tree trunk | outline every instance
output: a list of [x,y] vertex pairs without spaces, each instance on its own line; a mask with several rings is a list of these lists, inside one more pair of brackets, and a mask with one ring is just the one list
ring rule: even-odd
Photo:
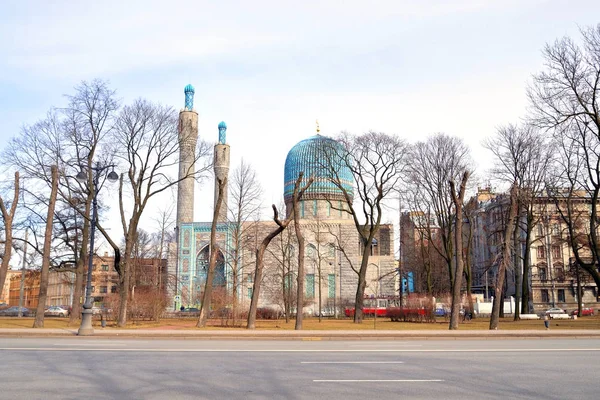
[[10,262],[12,251],[13,241],[12,226],[18,202],[20,190],[19,187],[19,172],[15,172],[15,182],[13,199],[10,210],[7,210],[2,198],[0,196],[0,207],[4,224],[4,253],[0,267],[0,298],[2,298],[2,293],[4,286]]
[[48,207],[46,226],[44,236],[44,243],[42,259],[42,264],[40,278],[40,283],[38,303],[35,320],[33,326],[35,328],[44,328],[44,314],[46,303],[49,276],[50,258],[54,213],[56,202],[58,187],[58,168],[54,164],[51,168],[51,178],[52,176],[51,190]]
[[212,298],[213,281],[216,264],[219,252],[219,246],[217,242],[217,225],[223,201],[224,194],[227,183],[227,179],[226,177],[221,180],[220,178],[216,177],[218,186],[218,193],[213,215],[213,219],[211,228],[210,245],[210,258],[202,301],[200,308],[200,314],[197,322],[196,327],[201,328],[206,327],[207,321],[209,317],[210,313]]
[[520,205],[520,200],[517,204],[517,212],[515,228],[513,231],[513,245],[515,277],[515,300],[514,321],[518,321],[520,318],[520,309],[522,282],[521,256],[520,247],[519,234],[520,224],[519,217],[520,213],[519,212],[521,208]]
[[469,176],[469,172],[465,171],[462,177],[459,192],[456,192],[454,181],[449,182],[455,210],[455,242],[456,266],[453,290],[451,314],[449,329],[454,330],[458,329],[461,303],[461,291],[464,266],[463,259],[463,239],[462,235],[463,217],[463,205],[466,186]]
[[355,296],[355,306],[354,323],[362,323],[363,319],[364,295],[366,287],[366,274],[368,265],[369,257],[369,253],[374,234],[375,233],[371,233],[366,241],[364,239],[363,246],[363,253],[361,263],[361,265],[358,276],[358,281],[357,290]]
[[305,247],[304,249],[305,240],[300,228],[299,221],[299,212],[298,208],[299,202],[296,192],[296,197],[293,198],[293,208],[294,228],[298,243],[298,264],[297,287],[296,306],[297,310],[296,315],[295,330],[301,330],[303,321],[304,290],[305,275],[304,266],[304,259]]
[[502,259],[499,268],[497,276],[497,281],[494,290],[494,298],[489,328],[491,330],[496,330],[498,327],[500,311],[503,306],[504,297],[503,294],[503,289],[505,281],[505,275],[507,267],[510,262],[511,251],[510,246],[511,239],[515,225],[515,220],[517,213],[517,199],[518,191],[517,186],[513,184],[510,194],[509,213],[504,232],[504,246]]
[[527,217],[527,224],[525,241],[525,245],[523,257],[522,291],[521,302],[521,313],[527,314],[533,312],[531,301],[530,287],[531,281],[530,276],[530,272],[531,268],[530,261],[531,233],[533,226],[532,222],[530,219],[529,214]]

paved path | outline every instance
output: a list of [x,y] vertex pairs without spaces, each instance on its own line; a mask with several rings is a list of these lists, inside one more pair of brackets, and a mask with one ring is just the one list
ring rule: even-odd
[[[294,331],[288,330],[204,329],[176,330],[164,329],[134,329],[96,328],[93,336],[102,337],[134,337],[157,338],[231,339],[286,339],[307,340],[312,338],[324,340],[329,339],[339,340],[343,339],[352,340],[386,340],[419,338],[446,339],[481,338],[600,338],[600,330],[561,330],[557,329],[543,330],[454,330],[412,330],[408,331],[388,330],[310,330]],[[29,328],[2,328],[0,332],[0,337],[44,337],[77,336],[77,328],[54,329],[46,328],[39,329]]]

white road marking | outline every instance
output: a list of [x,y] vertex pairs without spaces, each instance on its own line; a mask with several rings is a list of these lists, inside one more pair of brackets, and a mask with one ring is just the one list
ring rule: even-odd
[[0,351],[71,351],[138,352],[188,352],[211,353],[486,353],[493,352],[497,353],[512,352],[599,352],[600,348],[564,348],[556,349],[552,348],[546,349],[441,349],[214,349],[180,348],[170,349],[148,348],[73,348],[41,347],[1,347]]
[[55,343],[52,345],[57,346],[125,346],[128,344],[124,343],[98,343],[90,342],[88,343],[68,343],[70,344],[64,343]]
[[301,364],[402,364],[405,362],[399,361],[307,361],[309,362],[304,361],[306,362],[301,362]]
[[363,379],[359,379],[355,380],[313,380],[313,382],[330,382],[345,383],[360,382],[358,383],[367,382],[445,382],[445,380],[437,379],[401,379],[393,380],[375,379],[371,380]]

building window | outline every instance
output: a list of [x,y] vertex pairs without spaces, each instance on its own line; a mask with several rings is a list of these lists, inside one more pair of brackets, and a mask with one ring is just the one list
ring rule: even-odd
[[335,256],[335,251],[336,249],[335,244],[331,243],[330,243],[328,247],[328,256],[332,258],[336,257]]
[[549,294],[547,289],[542,289],[541,292],[541,301],[544,303],[548,303],[549,301]]
[[565,301],[565,290],[563,289],[558,289],[558,301],[564,303]]
[[305,201],[301,201],[300,204],[301,202],[301,217],[303,218],[305,215]]
[[248,299],[251,299],[252,297],[253,291],[253,287],[248,287],[247,289],[247,293]]
[[551,229],[552,233],[552,235],[556,236],[560,236],[560,225],[555,223],[556,224],[553,224]]
[[541,223],[537,225],[537,236],[539,237],[541,237],[545,236],[543,234],[543,226]]
[[248,273],[247,276],[247,282],[249,283],[253,283],[253,277],[252,273]]
[[335,290],[336,292],[335,283],[335,274],[328,274],[328,298],[330,299],[335,298]]
[[309,258],[315,258],[317,255],[317,251],[316,247],[312,244],[308,244],[306,251],[306,256]]
[[553,245],[555,246],[552,246],[552,256],[554,259],[555,260],[562,260],[562,256],[561,247],[557,245]]
[[317,199],[313,200],[313,216],[317,216],[318,205],[317,204],[317,200],[315,200]]
[[541,260],[545,259],[545,247],[543,246],[538,246],[537,249],[537,258],[538,260],[542,259]]
[[109,271],[109,265],[107,264],[103,264],[101,265],[102,271]]
[[538,267],[538,276],[541,282],[542,281],[546,281],[547,279],[547,271],[545,267]]
[[306,297],[309,298],[314,298],[315,296],[315,278],[314,274],[307,274],[306,277]]
[[340,200],[338,205],[339,209],[339,216],[342,217],[342,201]]
[[108,293],[108,287],[106,286],[101,286],[100,289],[100,293],[104,293],[102,294]]
[[564,281],[564,269],[560,266],[555,266],[555,277],[557,281],[562,282]]
[[117,293],[117,286],[111,286],[111,293]]
[[92,293],[95,292],[95,286],[91,286],[91,291]]

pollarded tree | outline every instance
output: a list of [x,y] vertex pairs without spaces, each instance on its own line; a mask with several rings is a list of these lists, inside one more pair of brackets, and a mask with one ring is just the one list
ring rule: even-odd
[[[326,169],[328,178],[343,194],[345,202],[343,210],[352,216],[360,240],[361,258],[360,267],[357,272],[358,281],[355,299],[355,308],[354,323],[362,323],[364,295],[367,282],[366,278],[371,246],[382,222],[384,202],[390,198],[393,192],[398,190],[403,173],[406,167],[406,156],[408,147],[405,141],[396,136],[371,131],[361,135],[353,135],[344,133],[338,138],[341,148],[333,142],[325,146],[315,162],[322,168]],[[346,177],[341,175],[343,167],[348,168],[352,174],[355,192],[359,196],[355,201],[347,186]]]
[[[264,256],[267,248],[273,239],[283,232],[294,219],[294,215],[293,211],[284,221],[280,220],[278,211],[276,206],[272,205],[274,214],[273,219],[276,226],[261,242],[259,246],[256,250],[256,258],[252,294],[251,303],[247,321],[247,329],[255,329],[256,317],[264,267]],[[314,181],[314,177],[310,177],[303,182],[303,173],[301,170],[295,183],[292,198],[292,207],[296,208],[304,193]],[[298,305],[298,309],[301,311],[301,305]]]

